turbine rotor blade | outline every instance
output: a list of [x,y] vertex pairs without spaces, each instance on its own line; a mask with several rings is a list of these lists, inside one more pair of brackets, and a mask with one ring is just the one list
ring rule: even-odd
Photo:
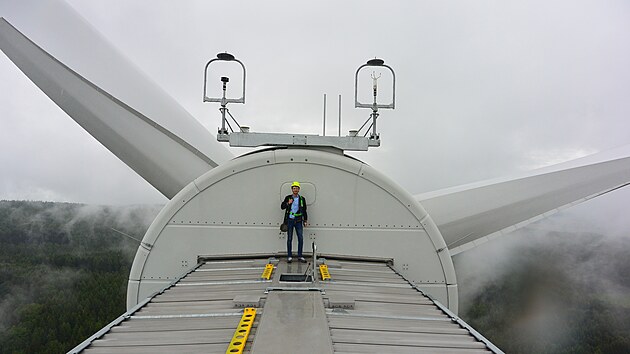
[[565,163],[561,166],[571,166],[562,168],[555,166],[527,173],[515,178],[480,182],[414,196],[427,211],[439,228],[452,255],[472,248],[502,234],[508,233],[551,214],[565,207],[571,206],[626,186],[630,184],[630,157],[626,156],[588,164]]
[[[36,85],[81,126],[130,167],[167,197],[171,198],[186,185],[205,172],[232,157],[225,147],[219,144],[206,129],[171,98],[157,89],[143,90],[151,97],[144,97],[152,100],[153,112],[157,117],[149,117],[99,87],[65,65],[31,41],[3,18],[0,18],[0,48]],[[144,75],[138,74],[134,79],[134,86],[152,87],[151,83],[147,81],[141,82]],[[126,72],[133,71],[133,68],[125,67]],[[124,63],[119,57],[117,62]]]

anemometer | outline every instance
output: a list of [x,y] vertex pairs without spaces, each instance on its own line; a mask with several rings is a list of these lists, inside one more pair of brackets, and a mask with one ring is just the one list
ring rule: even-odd
[[[222,118],[222,125],[218,132],[218,136],[227,135],[229,134],[226,128],[226,123],[232,132],[233,131],[226,117],[226,113],[230,116],[236,125],[241,129],[242,128],[230,113],[227,107],[227,103],[245,103],[245,93],[246,71],[244,64],[239,60],[237,59],[231,54],[225,52],[217,54],[217,57],[211,60],[206,64],[204,72],[203,102],[218,102],[221,106],[220,110]],[[229,78],[224,76],[221,77],[222,87],[222,97],[218,98],[207,97],[207,80],[208,68],[210,64],[217,61],[234,62],[240,64],[243,73],[242,78],[243,78],[242,85],[242,94],[240,98],[227,98],[226,95]]]
[[[217,140],[223,142],[229,142],[230,146],[245,147],[272,146],[310,146],[327,147],[342,150],[366,151],[370,147],[380,147],[380,137],[377,131],[376,121],[379,116],[379,109],[395,109],[395,87],[396,79],[394,70],[381,59],[376,58],[369,60],[356,70],[354,89],[355,108],[368,108],[372,111],[369,117],[358,130],[350,130],[348,136],[326,136],[303,134],[291,134],[250,132],[248,127],[240,125],[232,115],[227,107],[227,103],[245,103],[246,70],[244,64],[229,53],[219,53],[205,65],[204,74],[203,102],[215,102],[220,103],[221,123],[217,133]],[[211,63],[220,62],[235,62],[239,64],[242,70],[242,96],[238,98],[227,98],[227,86],[230,81],[228,76],[221,76],[222,97],[208,97],[207,89],[208,71]],[[376,74],[376,70],[372,71],[371,77],[372,81],[372,103],[360,102],[358,96],[358,77],[363,68],[385,68],[391,73],[392,81],[392,95],[391,102],[386,104],[378,103],[378,81],[383,73]],[[228,120],[228,115],[236,126],[235,130]],[[359,134],[366,128],[362,136]]]
[[[369,138],[372,140],[378,140],[379,138],[376,127],[376,121],[379,115],[378,110],[379,108],[386,109],[395,109],[395,83],[396,79],[394,70],[389,66],[384,63],[384,60],[375,58],[370,60],[369,60],[358,68],[355,74],[355,92],[354,96],[355,102],[355,108],[369,108],[373,111],[370,116],[358,131],[360,132],[371,119],[372,121],[371,125],[367,128],[365,135],[372,128],[372,133]],[[377,104],[378,85],[377,83],[381,75],[380,73],[377,77],[375,71],[372,71],[371,77],[372,81],[373,102],[371,104],[358,102],[358,82],[359,72],[366,67],[383,67],[388,69],[392,75],[392,101],[388,104]]]

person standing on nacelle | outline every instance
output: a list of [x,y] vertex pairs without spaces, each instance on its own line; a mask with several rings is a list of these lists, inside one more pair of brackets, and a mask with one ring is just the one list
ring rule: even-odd
[[305,198],[299,194],[300,188],[300,183],[296,181],[291,184],[292,194],[286,196],[281,204],[281,209],[285,210],[285,222],[287,225],[287,251],[288,255],[287,262],[292,262],[292,243],[293,229],[295,228],[298,240],[298,258],[300,262],[305,263],[306,261],[302,254],[303,250],[303,226],[308,226],[307,207]]

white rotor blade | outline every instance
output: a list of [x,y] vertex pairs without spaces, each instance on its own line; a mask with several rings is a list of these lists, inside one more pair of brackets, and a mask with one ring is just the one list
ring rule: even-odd
[[483,182],[417,195],[416,198],[424,207],[438,226],[452,255],[465,251],[498,236],[509,232],[545,217],[564,207],[571,206],[630,184],[630,157],[625,156],[611,160],[583,165],[571,163],[561,165],[572,166],[561,169],[555,166],[528,173],[516,178]]
[[[43,2],[48,6],[44,12],[41,4],[37,2],[14,14],[24,22],[24,13],[28,14],[28,19],[42,26],[52,26],[44,32],[39,31],[37,36],[46,42],[66,59],[81,69],[81,73],[75,72],[28,39],[4,19],[0,19],[0,48],[34,83],[79,124],[124,162],[167,197],[171,198],[192,180],[219,164],[233,158],[232,154],[222,145],[195,119],[167,94],[129,62],[112,46],[67,5],[59,2]],[[28,12],[35,6],[39,6],[39,11]]]

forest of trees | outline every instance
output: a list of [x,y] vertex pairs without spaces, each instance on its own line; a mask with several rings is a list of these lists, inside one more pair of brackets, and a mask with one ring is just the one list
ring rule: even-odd
[[126,311],[126,285],[130,268],[138,243],[111,229],[141,238],[159,208],[145,206],[120,208],[87,206],[78,204],[16,201],[1,201],[0,206],[0,352],[5,353],[64,353],[77,345]]
[[[130,268],[138,243],[120,232],[140,239],[159,210],[159,206],[112,207],[62,203],[12,201],[0,201],[0,353],[65,353],[125,312],[126,286]],[[497,250],[470,251],[454,257],[460,288],[460,316],[486,337],[507,353],[630,353],[630,238],[608,238],[602,235],[555,232],[528,236],[528,242],[512,247],[509,262],[502,261]]]
[[612,237],[591,233],[555,231],[536,232],[532,230],[526,230],[506,241],[498,239],[487,250],[470,251],[454,257],[460,290],[460,315],[472,326],[507,353],[630,353],[630,249],[630,237]]

